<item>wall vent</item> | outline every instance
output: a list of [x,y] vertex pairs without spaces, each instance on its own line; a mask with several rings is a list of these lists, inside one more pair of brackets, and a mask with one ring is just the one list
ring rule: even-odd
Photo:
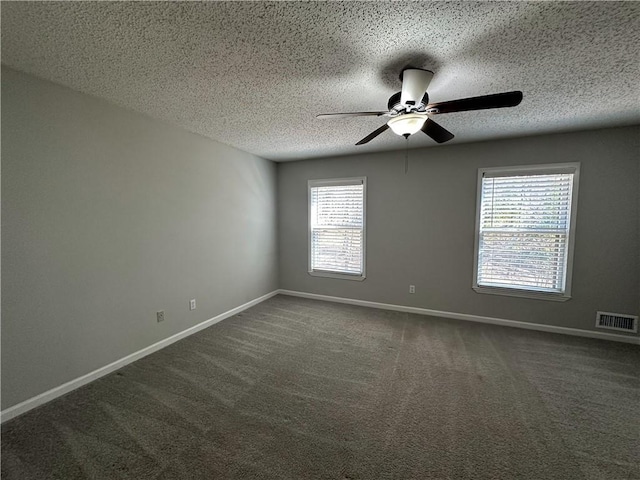
[[635,333],[638,333],[638,316],[629,315],[598,311],[596,318],[596,327],[599,328],[609,329]]

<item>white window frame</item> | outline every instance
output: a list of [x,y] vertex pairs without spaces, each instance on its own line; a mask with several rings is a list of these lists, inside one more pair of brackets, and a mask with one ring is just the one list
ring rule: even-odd
[[[314,276],[348,280],[363,281],[366,277],[366,215],[367,193],[367,177],[350,177],[348,178],[327,179],[315,180],[308,180],[308,216],[307,220],[308,234],[308,274]],[[359,185],[363,184],[363,218],[362,265],[362,274],[352,274],[337,272],[312,269],[312,252],[311,205],[311,187],[328,186]]]
[[[473,279],[472,287],[477,293],[512,296],[564,302],[571,298],[571,292],[577,209],[580,162],[566,163],[501,167],[480,168],[478,171],[477,188],[474,256]],[[480,234],[480,226],[482,191],[482,181],[485,173],[510,175],[545,174],[573,173],[573,179],[570,215],[570,224],[568,236],[565,277],[565,288],[563,292],[546,292],[523,288],[499,287],[478,285],[478,269]]]

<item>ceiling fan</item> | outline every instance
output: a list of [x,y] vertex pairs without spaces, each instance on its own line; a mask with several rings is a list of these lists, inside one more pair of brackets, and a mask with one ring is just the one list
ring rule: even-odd
[[326,118],[368,116],[381,116],[390,117],[389,121],[355,144],[360,145],[367,143],[391,127],[393,132],[406,138],[415,133],[422,131],[438,143],[443,143],[453,139],[454,135],[431,119],[432,115],[465,111],[517,106],[522,101],[523,95],[521,91],[515,91],[435,103],[429,103],[429,98],[426,91],[434,73],[426,69],[407,68],[401,74],[402,90],[388,98],[388,111],[360,112],[320,114],[316,118]]

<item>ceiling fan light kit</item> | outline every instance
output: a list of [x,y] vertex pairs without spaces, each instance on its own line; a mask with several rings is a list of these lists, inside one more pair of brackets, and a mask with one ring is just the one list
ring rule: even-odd
[[408,113],[410,114],[399,115],[392,118],[387,122],[388,125],[395,134],[402,136],[407,137],[416,133],[421,130],[427,119],[427,115],[422,114]]
[[390,128],[395,133],[406,138],[421,131],[438,143],[444,143],[454,138],[453,134],[432,120],[431,116],[441,114],[477,110],[511,107],[517,106],[522,101],[523,95],[521,91],[514,91],[429,104],[427,89],[433,75],[431,71],[422,69],[408,68],[401,72],[402,90],[391,96],[388,102],[388,111],[338,113],[317,115],[317,118],[368,116],[381,116],[392,117],[389,121],[355,144],[359,146],[368,142]]

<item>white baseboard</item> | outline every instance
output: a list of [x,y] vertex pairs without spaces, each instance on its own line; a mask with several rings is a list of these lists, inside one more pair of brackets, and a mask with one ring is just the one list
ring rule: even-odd
[[279,294],[362,306],[381,309],[447,318],[519,328],[540,331],[586,337],[640,345],[640,337],[585,330],[572,328],[518,321],[499,318],[427,309],[423,308],[381,303],[369,301],[323,295],[303,292],[280,289]]
[[6,409],[0,412],[0,419],[2,423],[74,390],[163,348],[173,343],[256,305],[278,294],[277,290],[269,293],[223,313],[142,349],[107,365],[45,392]]
[[280,289],[257,298],[178,333],[98,369],[6,409],[0,412],[0,419],[2,423],[74,390],[184,338],[260,303],[278,294],[356,305],[374,308],[469,321],[527,329],[614,341],[640,345],[640,337],[623,335],[532,323],[498,318],[420,308],[339,297]]

